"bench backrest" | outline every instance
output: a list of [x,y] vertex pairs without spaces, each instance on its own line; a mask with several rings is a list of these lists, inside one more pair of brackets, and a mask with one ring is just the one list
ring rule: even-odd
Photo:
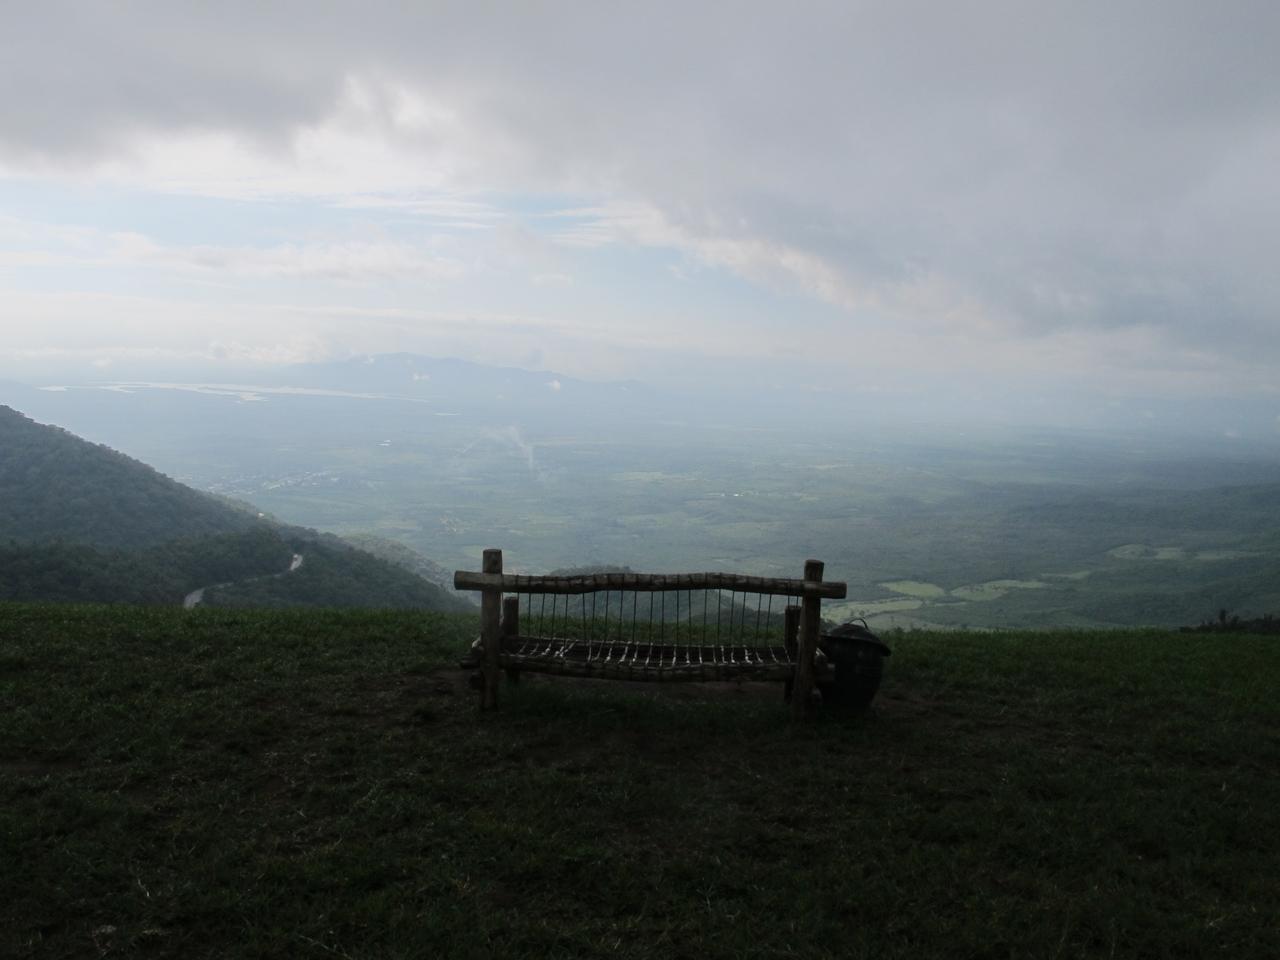
[[823,598],[841,599],[846,596],[846,584],[823,580],[823,563],[808,560],[802,578],[773,578],[724,573],[652,574],[617,572],[564,576],[528,576],[502,573],[501,550],[485,550],[482,572],[456,571],[454,588],[482,592],[481,634],[484,658],[482,707],[496,707],[500,651],[522,641],[521,650],[545,641],[547,650],[577,648],[579,657],[644,648],[646,659],[674,666],[716,646],[733,658],[740,649],[743,663],[763,662],[766,653],[777,664],[780,650],[794,669],[796,715],[802,714],[812,684],[814,652],[820,627],[820,603]]

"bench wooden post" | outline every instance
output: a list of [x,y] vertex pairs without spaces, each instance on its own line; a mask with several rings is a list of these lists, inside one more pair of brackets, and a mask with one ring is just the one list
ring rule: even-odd
[[[503,645],[506,646],[506,641],[519,636],[519,596],[511,596],[504,599],[502,605],[501,635]],[[512,668],[505,671],[509,683],[514,684],[518,683],[520,678],[520,670]]]
[[[480,707],[485,710],[497,709],[498,703],[499,655],[502,635],[500,620],[503,589],[499,586],[487,586],[482,592],[481,609],[481,634],[483,650],[483,683]],[[483,564],[482,569],[485,574],[502,574],[502,553],[500,549],[485,549],[483,553]]]
[[[795,670],[795,682],[792,695],[792,716],[794,720],[803,721],[808,711],[814,680],[814,660],[821,624],[820,609],[821,599],[817,592],[806,589],[802,604],[798,657]],[[807,560],[804,569],[805,584],[822,582],[824,565],[820,560]]]
[[[522,672],[627,680],[683,680],[765,679],[785,681],[796,719],[806,717],[814,684],[830,676],[832,664],[818,658],[822,598],[844,599],[848,584],[823,579],[824,565],[815,559],[806,562],[803,579],[711,572],[676,574],[620,572],[547,576],[504,574],[501,550],[486,549],[483,556],[483,571],[455,571],[454,589],[481,592],[481,635],[460,665],[469,670],[479,665],[480,707],[487,711],[498,707],[500,672],[514,684]],[[762,637],[745,627],[746,600],[740,605],[731,597],[728,634],[722,636],[723,597],[717,599],[713,641],[708,629],[706,602],[703,606],[700,639],[691,615],[686,636],[679,637],[674,626],[665,640],[662,627],[670,604],[668,594],[691,596],[696,590],[708,597],[727,592],[786,598],[782,638],[770,632]],[[602,636],[593,617],[588,627],[585,597],[603,593],[607,612]],[[608,603],[611,594],[632,594],[629,616],[620,604],[618,625],[608,630]],[[532,620],[521,625],[519,594],[544,598]],[[583,597],[580,636],[573,628],[568,611],[573,597]],[[647,594],[648,624],[642,624],[635,595]],[[545,622],[545,599],[550,598],[552,611],[549,627]],[[560,597],[565,607],[564,622],[558,624]],[[756,626],[764,612],[756,600]]]
[[[797,605],[788,605],[784,612],[784,646],[790,662],[794,664],[798,662],[798,638],[800,626],[801,607]],[[784,700],[789,703],[793,695],[794,675],[784,681]]]

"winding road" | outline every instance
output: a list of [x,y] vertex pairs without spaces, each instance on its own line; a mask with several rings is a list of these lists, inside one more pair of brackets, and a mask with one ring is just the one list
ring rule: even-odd
[[183,609],[192,609],[202,602],[206,590],[232,585],[236,583],[247,583],[266,579],[282,577],[294,572],[303,566],[304,558],[302,554],[294,553],[287,569],[275,574],[268,574],[236,581],[214,584],[199,588],[186,595],[183,600]]

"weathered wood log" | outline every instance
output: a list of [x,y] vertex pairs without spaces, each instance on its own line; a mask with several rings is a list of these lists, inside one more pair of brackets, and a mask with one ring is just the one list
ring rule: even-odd
[[[801,607],[794,605],[788,605],[784,612],[784,647],[790,661],[794,664],[798,661],[798,638],[801,616]],[[789,702],[792,697],[794,685],[794,669],[786,679],[784,689],[784,700]]]
[[[483,684],[481,696],[481,707],[485,710],[495,710],[498,705],[498,682],[501,641],[501,626],[500,622],[502,594],[501,587],[490,585],[483,589],[481,607],[481,636],[484,649]],[[501,577],[502,569],[502,552],[498,549],[485,549],[483,555],[483,570],[486,575]]]
[[828,582],[752,576],[715,572],[680,574],[609,573],[568,576],[536,576],[505,574],[486,572],[455,571],[454,582],[455,589],[484,591],[496,588],[506,593],[571,595],[608,591],[652,592],[682,590],[726,590],[749,593],[840,599],[846,598],[847,584],[837,581]]
[[[816,592],[803,597],[798,654],[795,670],[795,677],[791,703],[793,720],[803,721],[808,714],[814,681],[813,663],[821,624],[820,611],[821,597]],[[821,581],[825,565],[819,560],[806,560],[804,578],[806,582]]]
[[[519,636],[519,598],[514,596],[503,599],[501,627],[502,649],[508,649],[510,644]],[[506,675],[509,683],[515,684],[519,682],[520,676],[520,670],[512,668],[506,668]]]

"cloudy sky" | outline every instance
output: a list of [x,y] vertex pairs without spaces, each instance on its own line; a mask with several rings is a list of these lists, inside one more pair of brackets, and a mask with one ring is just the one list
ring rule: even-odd
[[125,356],[291,361],[400,350],[554,369],[585,377],[679,378],[729,366],[824,378],[854,368],[869,380],[912,382],[953,375],[1010,384],[1056,381],[1112,392],[1274,394],[1280,357],[1280,6],[1273,2],[869,3],[309,3],[12,3],[0,36],[0,356],[11,370],[37,358],[104,364]]

